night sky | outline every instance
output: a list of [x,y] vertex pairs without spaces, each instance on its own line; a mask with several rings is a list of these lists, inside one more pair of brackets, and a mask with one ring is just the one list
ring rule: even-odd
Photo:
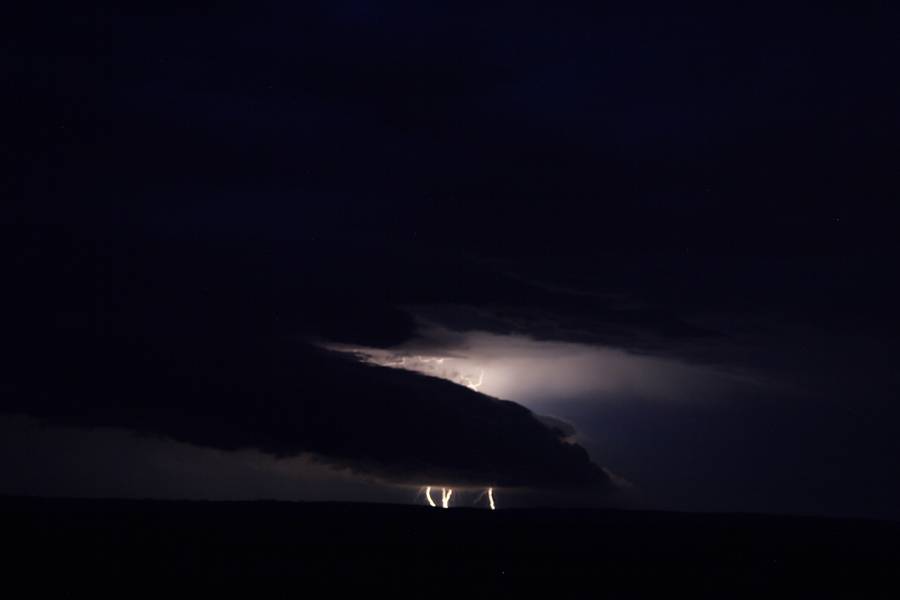
[[573,505],[900,518],[900,333],[895,204],[900,188],[900,11],[891,2],[721,3],[707,8],[669,2],[602,3],[332,2],[178,3],[109,2],[26,5],[3,24],[0,60],[3,83],[0,396],[0,493],[49,496],[383,501],[422,504],[422,485],[453,486],[460,505],[485,505],[480,491],[492,486],[504,505]]

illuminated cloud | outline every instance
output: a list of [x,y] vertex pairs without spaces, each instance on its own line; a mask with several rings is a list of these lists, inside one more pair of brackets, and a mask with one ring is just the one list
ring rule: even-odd
[[349,353],[370,364],[412,371],[448,380],[495,397],[516,401],[535,409],[551,409],[555,400],[589,396],[610,401],[625,395],[665,401],[681,400],[701,392],[706,394],[738,381],[752,379],[750,374],[691,364],[668,358],[630,352],[620,349],[574,342],[540,340],[522,335],[501,334],[482,331],[455,332],[430,324],[409,342],[388,349],[330,343],[331,348]]

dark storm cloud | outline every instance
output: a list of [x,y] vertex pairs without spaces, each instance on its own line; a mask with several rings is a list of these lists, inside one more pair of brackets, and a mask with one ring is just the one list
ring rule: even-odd
[[[678,496],[705,510],[730,476],[740,501],[755,495],[776,511],[794,474],[816,472],[800,510],[815,510],[819,486],[840,499],[854,473],[867,472],[866,488],[893,507],[899,494],[878,473],[896,472],[896,421],[896,219],[883,216],[897,194],[900,87],[895,71],[897,6],[882,2],[721,4],[704,10],[670,2],[556,2],[540,7],[484,2],[352,2],[173,3],[23,3],[6,19],[0,63],[9,90],[0,101],[8,118],[0,148],[7,170],[3,236],[4,342],[4,407],[72,423],[122,425],[216,447],[265,446],[274,454],[301,451],[296,422],[318,423],[317,446],[395,478],[421,471],[409,458],[421,452],[449,478],[489,475],[493,467],[474,467],[476,442],[480,459],[533,465],[515,478],[546,481],[548,467],[524,448],[545,446],[566,479],[582,481],[586,460],[511,407],[414,375],[375,369],[303,344],[308,339],[393,350],[417,343],[437,354],[492,335],[606,346],[613,350],[685,363],[754,369],[807,392],[808,397],[754,390],[702,396],[703,409],[654,407],[625,393],[598,412],[594,390],[563,417],[610,443],[595,445],[597,462]],[[417,429],[383,406],[390,399],[436,429],[441,445],[414,449]],[[666,379],[637,368],[624,379],[652,385],[663,401],[675,395]],[[417,338],[418,317],[448,329],[447,338]],[[297,403],[289,390],[323,399],[334,384],[335,404]],[[374,439],[353,415],[357,411],[394,437]],[[500,428],[495,439],[481,435],[508,418],[514,431]],[[376,458],[353,439],[379,446]],[[424,395],[436,412],[416,407]]]
[[[187,234],[391,239],[470,248],[494,253],[596,248],[755,248],[762,237],[769,248],[832,247],[843,243],[830,225],[835,216],[844,216],[841,234],[873,226],[881,235],[866,237],[866,244],[889,244],[889,230],[867,210],[889,197],[885,183],[894,184],[897,84],[888,74],[897,49],[889,18],[871,7],[783,6],[693,12],[668,4],[642,6],[566,2],[542,9],[465,3],[310,4],[268,3],[190,11],[164,3],[126,8],[110,5],[33,13],[8,36],[9,112],[17,117],[7,130],[22,216],[30,221],[78,223],[82,227],[126,226]],[[78,209],[65,199],[78,196]]]
[[[155,252],[146,246],[81,242],[65,244],[45,238],[29,243],[8,267],[11,295],[7,304],[3,411],[40,417],[59,424],[120,427],[220,449],[254,448],[281,457],[311,451],[325,460],[395,482],[608,489],[609,480],[580,447],[564,442],[565,430],[547,426],[522,406],[490,398],[453,383],[406,372],[362,364],[348,357],[311,347],[300,338],[312,330],[328,332],[330,323],[323,309],[329,298],[322,288],[333,282],[276,270],[265,259],[185,246]],[[392,325],[393,312],[357,295],[338,306],[343,323],[334,327],[338,338],[342,328],[367,343],[385,342],[383,332],[364,324],[378,321],[395,336],[401,336],[404,324]]]

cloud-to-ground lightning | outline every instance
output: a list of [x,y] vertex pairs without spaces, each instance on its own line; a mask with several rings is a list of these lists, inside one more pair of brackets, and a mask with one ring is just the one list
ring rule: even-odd
[[479,391],[479,387],[480,388],[484,381],[484,369],[480,369],[479,377],[477,382],[469,382],[467,377],[465,385],[471,389],[475,391]]
[[[493,491],[493,486],[485,489],[475,498],[474,503],[479,503],[483,498],[487,497],[489,510],[496,510],[496,504]],[[441,508],[449,508],[450,501],[454,491],[452,488],[441,487]],[[434,507],[438,507],[431,494],[432,486],[424,486],[424,495],[429,506]]]

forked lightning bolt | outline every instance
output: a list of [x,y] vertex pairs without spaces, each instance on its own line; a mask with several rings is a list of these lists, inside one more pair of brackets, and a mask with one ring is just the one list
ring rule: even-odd
[[479,389],[483,383],[484,379],[484,369],[481,369],[479,376],[478,381],[474,383],[469,382],[467,377],[465,385],[471,389],[475,391],[479,391]]
[[[441,507],[445,509],[449,508],[450,501],[453,494],[453,489],[441,487]],[[488,499],[489,507],[492,510],[496,510],[496,506],[493,493],[493,489],[491,486],[476,499],[476,502],[486,495]],[[428,504],[431,507],[437,507],[437,505],[431,494],[432,486],[426,486],[424,494]]]

